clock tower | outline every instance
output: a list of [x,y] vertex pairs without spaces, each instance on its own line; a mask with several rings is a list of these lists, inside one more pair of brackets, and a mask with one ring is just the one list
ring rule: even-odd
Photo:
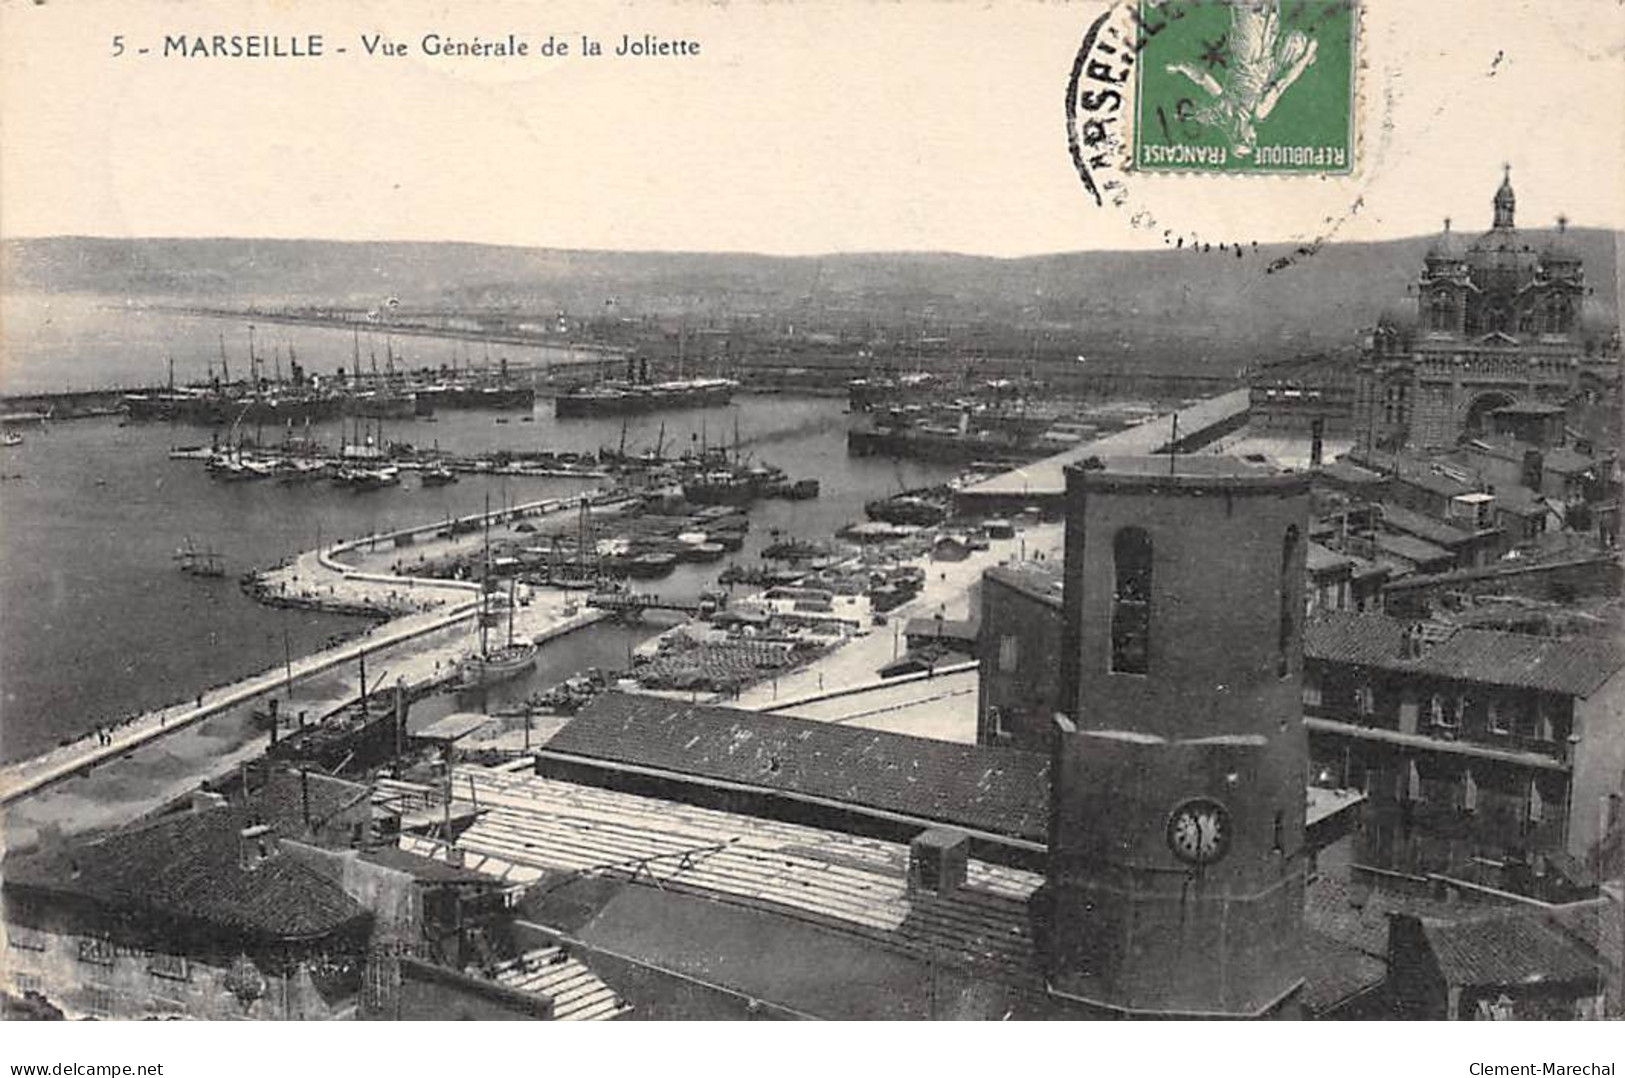
[[1301,933],[1305,860],[1306,740],[1301,718],[1300,676],[1309,477],[1223,456],[1095,460],[1068,470],[1062,678],[1066,712],[1056,717],[1047,880],[1034,907],[1050,993],[1105,1017],[1268,1017],[1293,1015],[1302,978]]

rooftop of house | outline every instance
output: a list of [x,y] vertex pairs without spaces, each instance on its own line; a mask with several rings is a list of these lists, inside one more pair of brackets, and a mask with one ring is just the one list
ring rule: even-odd
[[1494,987],[1599,980],[1601,973],[1597,953],[1551,921],[1545,911],[1525,906],[1485,912],[1471,917],[1451,919],[1421,916],[1421,927],[1445,981],[1452,986]]
[[1504,484],[1494,489],[1495,505],[1497,512],[1505,512],[1522,517],[1542,517],[1551,512],[1551,506],[1547,499],[1535,491],[1517,484]]
[[47,845],[35,851],[9,856],[4,863],[4,885],[60,896],[88,899],[110,909],[127,913],[145,913],[274,940],[316,939],[363,924],[369,914],[336,883],[278,850],[276,830],[247,838],[241,833],[261,818],[239,806],[213,806],[150,820],[94,839]]
[[469,884],[488,885],[492,882],[490,877],[441,860],[437,860],[393,846],[384,846],[362,851],[357,855],[363,861],[407,874],[424,884]]
[[978,639],[979,621],[975,619],[955,619],[932,617],[911,617],[906,622],[904,632],[905,637],[927,637],[974,643]]
[[1407,534],[1445,548],[1453,548],[1473,539],[1473,534],[1423,514],[1391,503],[1384,503],[1380,506],[1382,522],[1391,530]]
[[597,697],[543,749],[542,759],[585,758],[595,762],[833,802],[1030,841],[1042,841],[1047,822],[1048,760],[1043,755],[1012,749],[979,747],[730,708],[696,705],[648,696],[605,692]]
[[1449,898],[1428,893],[1380,886],[1374,881],[1359,874],[1324,873],[1314,878],[1305,888],[1305,927],[1374,959],[1387,960],[1389,920],[1392,915],[1403,914],[1442,919],[1465,916],[1506,907],[1506,900]]
[[1315,542],[1309,542],[1306,549],[1306,569],[1313,574],[1322,574],[1344,569],[1352,569],[1354,561],[1350,556],[1340,553]]
[[[1163,454],[1157,455],[1102,456],[1100,471],[1112,476],[1169,476],[1193,478],[1248,478],[1278,476],[1290,470],[1263,461],[1255,461],[1223,454]],[[1086,462],[1075,466],[1088,472],[1092,469]]]
[[1374,537],[1373,541],[1377,549],[1404,562],[1419,566],[1425,566],[1443,562],[1454,563],[1454,557],[1450,551],[1414,536],[1404,534],[1382,533]]
[[1372,450],[1360,450],[1350,454],[1351,463],[1383,473],[1408,485],[1446,497],[1453,497],[1474,492],[1476,488],[1471,483],[1472,478],[1464,468],[1439,461],[1432,455],[1404,450],[1395,453]]
[[1542,459],[1542,466],[1545,470],[1565,474],[1577,474],[1599,465],[1593,457],[1566,446],[1545,448],[1517,439],[1509,434],[1481,436],[1465,444],[1460,452],[1464,455],[1482,454],[1521,464],[1528,451],[1540,452]]
[[1334,611],[1317,615],[1305,625],[1304,653],[1306,659],[1418,673],[1452,680],[1548,691],[1582,698],[1589,697],[1625,667],[1625,648],[1612,641],[1586,637],[1552,637],[1477,629],[1456,629],[1443,639],[1423,646],[1419,656],[1406,658],[1404,641],[1412,623],[1378,614]]
[[998,566],[985,570],[983,578],[1009,587],[1039,601],[1057,608],[1061,608],[1062,594],[1063,564],[1060,560],[1033,561],[1025,560]]
[[369,799],[372,790],[369,786],[313,771],[273,770],[252,797],[253,812],[261,822],[271,825],[284,836],[294,836],[305,830],[316,830],[347,810]]
[[[970,745],[780,715],[609,692],[598,697],[539,754],[544,775],[553,761],[661,777],[736,790],[753,790],[813,805],[855,809],[884,817],[951,826],[979,835],[1012,841],[1017,848],[1039,853],[1047,839],[1050,791],[1047,755],[1003,747]],[[1305,819],[1315,825],[1360,803],[1346,791],[1309,788]]]
[[[1039,874],[970,860],[965,885],[947,896],[911,892],[907,880],[908,848],[901,844],[484,767],[458,767],[456,785],[476,788],[483,813],[457,840],[466,867],[509,883],[530,884],[525,915],[590,947],[629,956],[821,1017],[928,1017],[934,965],[941,974],[937,1003],[961,1017],[1000,1017],[1014,1008],[1032,1016],[1049,1011],[1033,954],[1026,900],[1042,881]],[[403,849],[444,858],[444,847],[432,839],[403,836]]]
[[[570,939],[589,966],[593,949],[647,963],[809,1016],[829,1018],[926,1018],[1067,1017],[1066,1006],[1046,996],[1035,950],[1028,900],[1042,882],[1040,874],[969,859],[964,884],[942,895],[909,887],[907,845],[796,823],[766,819],[522,773],[468,765],[456,769],[455,786],[476,790],[482,814],[455,842],[466,867],[507,883],[528,885],[524,917]],[[1382,959],[1332,937],[1312,940],[1306,999],[1316,1008],[1328,1007],[1381,981]],[[405,834],[402,848],[444,859],[447,847],[433,839]],[[652,1012],[635,990],[621,989],[636,1012]]]

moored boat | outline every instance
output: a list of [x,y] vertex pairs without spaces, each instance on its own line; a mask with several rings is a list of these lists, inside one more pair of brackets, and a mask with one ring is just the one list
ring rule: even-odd
[[670,573],[677,563],[678,559],[676,554],[667,552],[652,552],[631,559],[627,564],[627,574],[633,578],[648,579],[659,577]]

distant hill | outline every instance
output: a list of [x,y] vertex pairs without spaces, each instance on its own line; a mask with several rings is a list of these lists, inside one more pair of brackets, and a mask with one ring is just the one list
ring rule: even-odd
[[[881,253],[796,257],[737,254],[574,251],[450,243],[394,243],[235,239],[121,239],[55,237],[6,241],[0,251],[4,287],[16,291],[95,294],[225,306],[292,303],[373,306],[395,296],[405,308],[483,308],[552,313],[685,314],[691,323],[760,316],[811,328],[826,325],[953,327],[988,322],[1074,331],[1153,347],[1162,340],[1179,352],[1202,340],[1229,354],[1250,345],[1297,350],[1346,346],[1384,310],[1404,309],[1430,237],[1330,245],[1310,254],[1279,245],[1223,251],[1085,252],[1007,259],[935,253]],[[1618,253],[1624,233],[1572,228],[1567,238],[1583,255],[1589,285],[1588,320],[1608,324],[1618,321]],[[1537,248],[1551,236],[1539,230],[1524,233]]]

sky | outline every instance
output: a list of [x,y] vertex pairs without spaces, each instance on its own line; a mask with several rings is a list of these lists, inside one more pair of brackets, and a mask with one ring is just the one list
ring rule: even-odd
[[[1503,162],[1512,164],[1521,224],[1547,225],[1561,212],[1579,226],[1625,228],[1625,6],[1613,0],[1369,0],[1362,14],[1359,165],[1354,177],[1136,177],[1135,206],[1157,224],[1136,228],[1127,210],[1097,207],[1081,188],[1068,157],[1063,106],[1072,57],[1101,3],[884,3],[540,4],[225,0],[221,3],[0,0],[0,234],[454,240],[563,248],[756,251],[786,254],[863,250],[945,250],[1005,256],[1088,249],[1158,247],[1173,233],[1239,240],[1375,239],[1435,231],[1445,215],[1467,231],[1484,229]],[[511,31],[532,42],[595,35],[611,50],[623,33],[700,41],[697,58],[437,60],[419,54],[423,34],[497,38]],[[165,34],[323,34],[328,56],[303,60],[159,58]],[[410,44],[411,56],[365,57],[360,35],[375,33]]]

